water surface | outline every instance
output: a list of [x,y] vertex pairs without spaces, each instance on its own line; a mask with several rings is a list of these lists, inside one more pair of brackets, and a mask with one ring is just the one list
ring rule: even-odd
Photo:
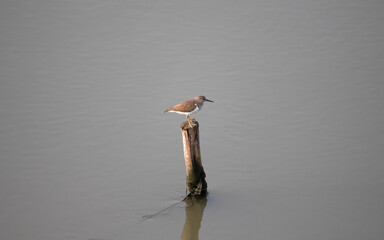
[[[76,239],[179,239],[187,235],[191,215],[200,239],[381,239],[384,234],[384,127],[384,27],[383,2],[374,0],[306,1],[243,1],[239,2],[203,1],[73,1],[21,0],[0,2],[0,238],[9,240]],[[185,194],[185,170],[179,126],[185,117],[174,114],[161,114],[162,110],[182,101],[202,94],[216,103],[206,105],[195,117],[200,123],[201,154],[210,194],[206,203],[192,206],[178,202]],[[173,204],[172,208],[144,221],[142,216],[153,214]]]

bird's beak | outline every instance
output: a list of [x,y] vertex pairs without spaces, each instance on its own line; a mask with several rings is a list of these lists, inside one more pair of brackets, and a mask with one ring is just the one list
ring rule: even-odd
[[214,103],[214,101],[206,99],[205,98],[206,101]]

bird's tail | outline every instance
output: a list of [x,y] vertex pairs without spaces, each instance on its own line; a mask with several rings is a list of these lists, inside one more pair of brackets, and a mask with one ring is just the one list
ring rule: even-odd
[[163,110],[162,113],[165,113],[169,111],[171,109],[165,109],[167,110]]

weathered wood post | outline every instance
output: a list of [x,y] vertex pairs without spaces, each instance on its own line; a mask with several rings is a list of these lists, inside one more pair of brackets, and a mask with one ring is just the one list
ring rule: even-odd
[[186,121],[181,124],[181,128],[183,140],[184,155],[186,168],[186,186],[189,192],[189,196],[199,196],[204,197],[207,193],[207,183],[205,180],[206,176],[202,165],[200,152],[199,133],[199,124],[195,119],[191,120],[193,128],[189,125],[188,121]]

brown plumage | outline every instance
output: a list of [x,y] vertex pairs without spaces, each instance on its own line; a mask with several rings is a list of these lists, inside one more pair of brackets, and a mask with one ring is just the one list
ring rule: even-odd
[[207,99],[203,96],[199,96],[192,99],[187,100],[174,106],[163,111],[163,113],[170,112],[175,112],[177,113],[186,115],[186,117],[191,127],[192,127],[189,117],[189,115],[198,112],[203,106],[204,101],[213,102],[213,101]]
[[163,111],[164,113],[169,111],[182,112],[191,112],[196,109],[196,104],[195,99],[190,99],[188,100],[187,100],[174,106]]

